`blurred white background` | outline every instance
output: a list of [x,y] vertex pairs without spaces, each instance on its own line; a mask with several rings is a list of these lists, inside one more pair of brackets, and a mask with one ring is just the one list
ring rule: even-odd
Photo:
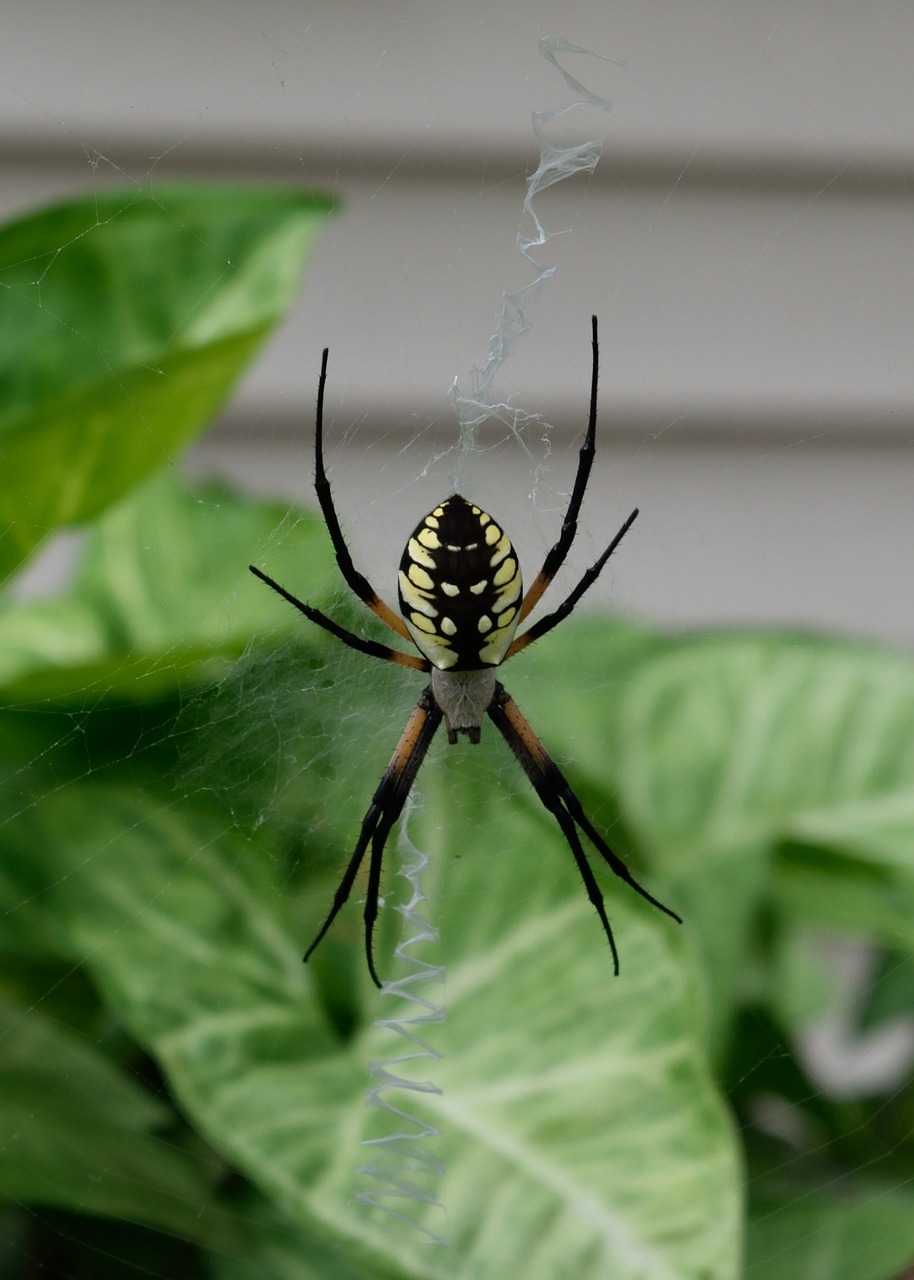
[[170,177],[291,182],[338,193],[343,207],[319,240],[299,306],[190,465],[231,475],[255,491],[310,497],[312,412],[321,347],[331,345],[329,459],[343,521],[364,568],[390,598],[401,547],[414,522],[448,490],[448,460],[426,465],[457,438],[448,388],[484,357],[504,292],[532,278],[515,251],[526,177],[539,161],[530,115],[570,100],[568,88],[536,50],[541,36],[558,35],[625,64],[576,59],[568,69],[613,102],[613,111],[575,110],[551,133],[569,141],[602,136],[605,152],[593,178],[575,178],[544,195],[539,212],[555,236],[542,255],[557,271],[529,312],[534,325],[498,385],[555,425],[546,473],[540,479],[541,431],[531,434],[532,457],[515,445],[486,449],[461,485],[508,524],[529,578],[556,532],[586,415],[591,312],[600,314],[603,358],[599,456],[568,581],[594,558],[634,504],[643,515],[593,596],[627,613],[676,626],[752,623],[837,629],[909,645],[912,634],[911,536],[914,483],[914,7],[904,0],[867,4],[801,0],[565,0],[466,0],[459,5],[409,0],[220,0],[5,0],[0,47],[0,213],[8,218],[43,202],[114,183],[147,185]]

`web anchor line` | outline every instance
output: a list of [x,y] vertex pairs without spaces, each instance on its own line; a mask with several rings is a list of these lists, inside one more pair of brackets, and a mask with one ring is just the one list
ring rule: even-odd
[[432,1081],[419,1081],[402,1072],[410,1064],[441,1061],[442,1054],[424,1038],[423,1027],[444,1023],[444,1003],[428,995],[428,988],[444,981],[444,966],[423,960],[412,952],[423,943],[439,943],[439,933],[421,909],[426,901],[421,879],[430,857],[415,847],[406,833],[411,805],[403,820],[398,846],[404,859],[397,874],[410,886],[410,900],[396,908],[404,920],[403,938],[395,949],[395,960],[408,970],[401,977],[383,985],[381,997],[394,997],[412,1007],[412,1011],[374,1020],[377,1028],[401,1036],[407,1043],[408,1052],[370,1064],[368,1073],[375,1082],[366,1095],[366,1107],[381,1110],[393,1120],[392,1132],[362,1141],[375,1158],[357,1168],[357,1175],[372,1179],[376,1185],[355,1191],[356,1200],[379,1210],[419,1232],[429,1244],[447,1245],[447,1239],[405,1210],[409,1203],[445,1211],[436,1190],[446,1166],[425,1144],[440,1136],[440,1128],[411,1114],[400,1094],[441,1095],[442,1089]]

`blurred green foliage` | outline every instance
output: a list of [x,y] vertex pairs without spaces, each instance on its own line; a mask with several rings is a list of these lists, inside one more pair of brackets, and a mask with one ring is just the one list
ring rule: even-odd
[[[370,1065],[404,1050],[373,1019],[392,1015],[362,971],[359,912],[351,903],[307,969],[300,963],[418,687],[416,678],[380,665],[371,675],[247,574],[250,559],[317,605],[335,580],[327,534],[311,514],[178,480],[169,459],[209,422],[259,343],[286,311],[329,201],[294,191],[175,188],[60,206],[0,231],[0,431],[5,572],[12,576],[51,533],[77,522],[83,531],[79,566],[68,588],[51,599],[19,600],[7,580],[0,618],[2,841],[0,857],[0,1273],[5,1277],[289,1278],[429,1277],[724,1280],[738,1276],[891,1280],[914,1260],[914,1109],[909,1075],[860,1097],[834,1097],[811,1073],[803,1035],[825,1012],[844,1010],[850,1035],[872,1036],[912,1010],[914,942],[914,667],[905,657],[859,643],[791,634],[659,635],[602,618],[572,620],[512,666],[509,685],[615,847],[687,922],[680,930],[608,876],[603,881],[623,960],[619,980],[562,838],[491,732],[477,750],[432,749],[409,836],[434,856],[426,879],[447,973],[447,1022],[429,1034],[445,1055],[434,1071],[443,1093],[403,1103],[440,1129],[442,1215],[432,1204],[400,1206],[451,1245],[430,1249],[415,1230],[354,1202]],[[873,977],[849,999],[823,941],[832,935],[868,944]],[[391,974],[396,915],[387,906],[381,972]]]

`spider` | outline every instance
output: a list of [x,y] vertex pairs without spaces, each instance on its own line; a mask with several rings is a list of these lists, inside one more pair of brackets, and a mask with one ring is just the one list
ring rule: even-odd
[[505,531],[489,514],[456,493],[444,499],[415,527],[401,558],[398,577],[401,617],[393,612],[354,565],[341,530],[323,461],[323,411],[329,349],[323,351],[316,410],[315,490],[344,581],[365,606],[402,639],[415,645],[421,657],[356,635],[297,598],[253,564],[250,571],[313,622],[357,652],[431,674],[362,821],[360,834],[325,921],[303,957],[307,963],[348,899],[369,844],[371,851],[364,915],[366,964],[374,984],[381,987],[373,956],[373,933],[378,913],[382,862],[386,841],[401,812],[435,734],[443,719],[450,745],[462,734],[477,745],[486,713],[503,736],[546,809],[554,816],[572,853],[589,898],[597,912],[612,953],[615,975],[619,974],[619,956],[602,895],[577,833],[582,830],[614,873],[650,903],[681,924],[681,918],[642,887],[588,819],[569,784],[495,674],[495,669],[556,627],[569,614],[596,579],[639,513],[634,509],[605,550],[561,604],[518,636],[515,632],[548,588],[571,548],[594,457],[599,357],[597,317],[592,317],[592,373],[588,425],[562,530],[531,586],[524,594],[518,558]]

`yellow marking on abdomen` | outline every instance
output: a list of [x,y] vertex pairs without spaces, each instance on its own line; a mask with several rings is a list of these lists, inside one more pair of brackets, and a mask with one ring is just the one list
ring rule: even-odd
[[493,583],[496,587],[500,588],[506,585],[516,575],[517,564],[513,557],[508,557],[504,561],[493,577]]
[[407,549],[410,559],[428,569],[436,569],[436,563],[434,559],[424,547],[414,538],[410,538]]
[[412,609],[430,618],[438,616],[438,611],[430,602],[431,597],[426,593],[418,589],[401,569],[398,574],[398,580],[400,591],[403,601]]
[[431,550],[437,550],[441,548],[442,544],[437,534],[433,529],[427,527],[423,527],[416,536],[418,541],[425,547]]
[[418,564],[412,563],[408,571],[408,577],[416,586],[427,591],[432,591],[434,588],[434,581],[428,572]]
[[506,535],[502,535],[490,560],[490,566],[494,568],[499,565],[504,558],[510,553],[512,549],[510,541]]

